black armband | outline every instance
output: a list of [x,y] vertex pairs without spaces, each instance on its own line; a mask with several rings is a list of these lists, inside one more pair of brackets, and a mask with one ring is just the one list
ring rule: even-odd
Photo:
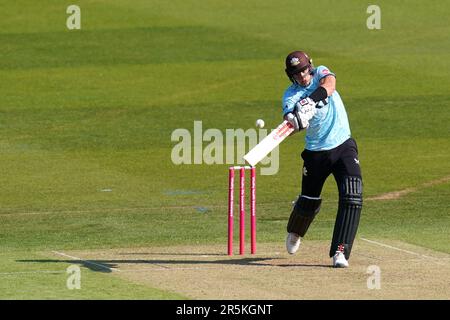
[[322,86],[320,86],[308,97],[310,98],[315,102],[317,103],[321,101],[326,99],[328,96],[327,90]]

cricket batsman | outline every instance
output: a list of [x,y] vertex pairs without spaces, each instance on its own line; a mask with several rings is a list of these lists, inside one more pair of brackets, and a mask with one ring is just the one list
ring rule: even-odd
[[359,223],[363,200],[362,195],[362,178],[356,141],[351,137],[348,119],[344,105],[339,94],[336,90],[336,78],[334,73],[324,66],[313,67],[312,61],[306,53],[301,51],[296,51],[287,55],[285,63],[285,71],[292,84],[286,90],[283,97],[283,116],[295,129],[294,133],[305,130],[305,147],[301,155],[303,163],[301,192],[292,210],[287,226],[286,248],[290,254],[294,254],[299,248],[301,241],[321,207],[321,191],[326,180],[331,173],[336,181],[339,193],[339,202],[329,254],[333,261],[333,266],[339,268],[348,267],[348,262]]

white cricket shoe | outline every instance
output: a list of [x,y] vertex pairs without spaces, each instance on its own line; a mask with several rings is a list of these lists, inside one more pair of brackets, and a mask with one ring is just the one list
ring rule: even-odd
[[336,251],[335,255],[333,257],[333,267],[338,268],[346,268],[350,265],[345,257],[344,253],[340,251]]
[[299,248],[301,242],[301,238],[298,234],[294,233],[288,233],[286,240],[286,248],[289,254],[293,254],[297,252]]

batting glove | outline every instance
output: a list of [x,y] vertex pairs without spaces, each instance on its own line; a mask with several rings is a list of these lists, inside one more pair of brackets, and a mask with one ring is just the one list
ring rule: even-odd
[[296,103],[294,110],[294,114],[296,117],[299,124],[299,127],[302,129],[308,128],[309,124],[309,120],[313,117],[316,112],[316,102],[309,98],[305,98]]
[[294,130],[294,132],[296,132],[301,130],[299,123],[296,116],[291,112],[290,112],[286,114],[284,118],[293,126]]

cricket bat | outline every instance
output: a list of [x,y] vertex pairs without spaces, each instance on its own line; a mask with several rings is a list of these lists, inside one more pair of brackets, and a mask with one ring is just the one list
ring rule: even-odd
[[259,162],[274,149],[288,136],[294,131],[294,128],[288,121],[284,120],[280,125],[261,141],[243,157],[251,166],[255,166]]

